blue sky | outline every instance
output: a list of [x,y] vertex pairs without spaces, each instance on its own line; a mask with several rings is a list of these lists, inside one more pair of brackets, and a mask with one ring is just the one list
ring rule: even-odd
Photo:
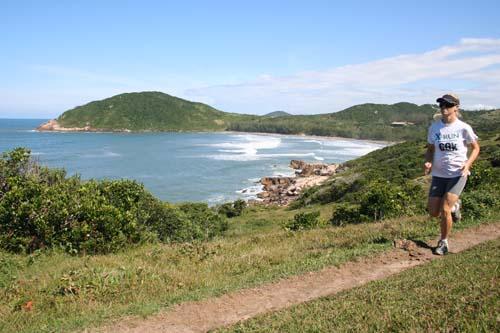
[[500,107],[500,5],[498,1],[193,1],[0,1],[0,118],[52,118],[72,107],[124,92],[152,90],[160,91],[191,100],[204,102],[224,111],[259,114],[282,110],[297,114],[334,112],[355,104],[370,102],[387,103],[407,101],[419,104],[432,103],[438,95],[451,91],[460,94],[464,108]]

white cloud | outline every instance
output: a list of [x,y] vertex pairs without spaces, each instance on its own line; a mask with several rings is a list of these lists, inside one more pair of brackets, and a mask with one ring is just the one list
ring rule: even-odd
[[464,108],[468,110],[491,110],[496,108],[495,106],[489,105],[480,104],[476,104],[474,105],[464,105]]
[[406,101],[418,104],[433,103],[436,97],[450,91],[459,94],[464,108],[478,109],[500,107],[500,39],[484,38],[465,38],[453,45],[446,45],[436,49],[416,54],[407,54],[356,64],[341,66],[322,71],[305,71],[286,76],[275,76],[270,73],[264,73],[249,81],[222,85],[210,85],[188,77],[166,73],[160,71],[136,74],[138,78],[53,65],[41,65],[29,66],[31,73],[42,74],[44,85],[39,85],[27,96],[24,90],[0,87],[0,117],[32,116],[38,114],[49,117],[55,117],[69,108],[124,92],[156,90],[191,100],[203,102],[227,112],[262,114],[280,109],[295,114],[306,114],[334,112],[359,103],[392,103]]
[[342,66],[323,71],[314,71],[302,72],[289,76],[274,76],[267,74],[260,76],[253,81],[236,84],[211,86],[187,90],[184,96],[195,100],[201,97],[206,100],[208,95],[215,106],[225,111],[255,113],[262,114],[276,109],[303,114],[333,112],[355,104],[370,102],[379,103],[393,103],[401,101],[407,101],[419,104],[426,103],[433,103],[436,97],[451,90],[460,95],[464,105],[479,105],[500,106],[500,71],[497,67],[500,63],[500,39],[481,39],[463,38],[455,45],[447,45],[440,48],[419,54],[406,54],[365,63]]

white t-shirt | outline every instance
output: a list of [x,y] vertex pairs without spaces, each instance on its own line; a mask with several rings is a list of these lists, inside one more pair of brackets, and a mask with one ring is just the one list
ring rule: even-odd
[[456,120],[448,124],[440,120],[433,122],[429,128],[428,135],[428,143],[434,145],[435,149],[432,165],[432,175],[437,177],[452,178],[461,176],[461,168],[467,160],[467,145],[479,139],[470,126],[457,118]]

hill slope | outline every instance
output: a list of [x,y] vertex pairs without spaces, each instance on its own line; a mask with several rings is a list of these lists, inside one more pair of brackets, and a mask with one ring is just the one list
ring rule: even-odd
[[290,116],[292,115],[284,111],[275,111],[264,115],[261,117],[267,117],[272,118],[286,116]]
[[[401,140],[419,137],[425,134],[433,114],[438,111],[431,105],[420,106],[409,103],[398,103],[393,105],[381,104],[363,104],[354,106],[338,112],[325,114],[289,116],[276,118],[262,118],[250,121],[245,120],[230,124],[230,130],[267,132],[289,134],[301,134],[344,137],[364,139],[393,140]],[[411,122],[408,126],[395,127],[392,122]]]
[[146,130],[159,131],[204,130],[225,130],[230,122],[236,120],[250,119],[254,117],[223,112],[205,104],[193,102],[182,99],[159,92],[141,92],[139,93],[127,93],[114,96],[103,100],[91,102],[82,106],[76,107],[63,113],[57,120],[62,127],[82,127],[89,126],[94,129],[103,130],[113,130],[128,129],[134,131],[142,131]]

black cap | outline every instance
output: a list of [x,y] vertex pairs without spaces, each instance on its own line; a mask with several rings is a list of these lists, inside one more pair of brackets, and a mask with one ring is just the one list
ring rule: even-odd
[[459,99],[457,97],[450,94],[446,94],[436,100],[439,103],[446,103],[455,105],[459,105],[460,103]]

